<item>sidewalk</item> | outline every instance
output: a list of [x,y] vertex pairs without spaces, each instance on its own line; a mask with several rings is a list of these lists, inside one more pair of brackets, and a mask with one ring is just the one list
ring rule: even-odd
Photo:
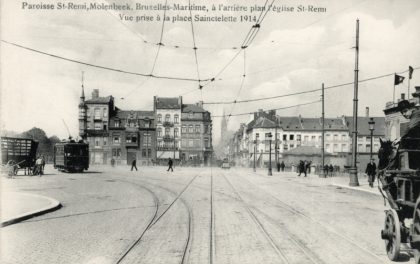
[[[377,195],[382,196],[378,189],[378,183],[376,178],[373,188],[369,187],[368,178],[360,174],[358,177],[359,186],[349,186],[350,179],[348,175],[340,175],[331,177],[321,178],[316,174],[307,174],[306,178],[302,172],[301,176],[296,176],[299,174],[295,172],[278,172],[273,170],[273,176],[267,176],[269,177],[280,177],[285,176],[290,177],[294,177],[301,182],[308,181],[319,184],[329,185],[336,186],[336,187],[350,189],[370,193]],[[256,173],[260,175],[265,176],[268,174],[263,174],[263,170],[259,169]]]
[[1,222],[1,226],[4,227],[30,218],[36,216],[59,209],[61,206],[60,202],[52,198],[35,194],[25,193],[24,192],[8,191],[4,183],[9,180],[13,181],[15,179],[8,179],[2,178],[1,193],[1,205],[0,210]]

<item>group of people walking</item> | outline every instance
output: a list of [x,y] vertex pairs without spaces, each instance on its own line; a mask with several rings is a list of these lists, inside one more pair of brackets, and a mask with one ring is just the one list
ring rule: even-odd
[[[171,170],[172,173],[173,171],[173,160],[170,158],[169,157],[168,163],[168,167],[167,171]],[[133,159],[132,164],[131,162],[132,167],[131,165],[131,170],[132,172],[134,168],[137,172],[138,170],[138,169],[136,165],[136,159]],[[114,166],[114,164],[111,165]]]

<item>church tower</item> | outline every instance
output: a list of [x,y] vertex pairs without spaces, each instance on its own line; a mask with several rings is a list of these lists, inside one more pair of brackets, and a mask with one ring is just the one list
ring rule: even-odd
[[86,139],[87,119],[87,115],[86,110],[87,112],[87,107],[85,103],[84,86],[84,82],[83,71],[82,73],[82,91],[78,108],[79,108],[79,135],[82,139]]
[[223,115],[221,123],[221,138],[223,138],[227,131],[227,120],[225,115],[225,111],[223,108]]

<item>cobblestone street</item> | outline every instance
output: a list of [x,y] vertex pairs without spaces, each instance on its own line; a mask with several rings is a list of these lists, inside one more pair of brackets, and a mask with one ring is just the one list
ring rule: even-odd
[[[304,178],[290,172],[279,173],[275,171],[271,177],[262,169],[255,173],[250,169],[190,168],[176,167],[174,173],[166,172],[164,167],[139,167],[139,171],[129,171],[129,167],[93,167],[88,172],[80,174],[61,173],[48,166],[43,177],[18,176],[14,179],[2,178],[3,190],[47,196],[60,201],[62,205],[61,209],[5,227],[1,231],[2,263],[332,263],[391,263],[386,255],[383,241],[380,237],[380,231],[383,227],[385,207],[381,196],[373,189],[364,188],[366,178],[360,178],[361,186],[353,189],[342,187],[348,179],[343,177],[321,179],[314,175]],[[403,262],[411,262],[408,252],[403,252],[401,258]]]

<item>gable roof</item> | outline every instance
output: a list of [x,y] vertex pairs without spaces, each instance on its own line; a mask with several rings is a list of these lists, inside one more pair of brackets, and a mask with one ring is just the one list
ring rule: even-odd
[[113,98],[112,96],[109,96],[105,97],[99,97],[91,99],[85,101],[85,103],[91,104],[95,103],[100,104],[106,104],[110,103]]
[[160,98],[156,98],[156,108],[159,109],[180,109],[181,107],[180,103],[179,102],[179,98],[175,97],[176,98],[163,97],[165,98],[158,97]]
[[182,107],[182,113],[187,113],[191,112],[198,113],[203,113],[207,112],[206,110],[199,106],[194,104],[183,104]]
[[[358,135],[363,136],[370,136],[369,124],[368,122],[370,121],[370,117],[358,117],[357,121],[357,125]],[[373,135],[376,136],[384,136],[386,127],[385,122],[385,117],[372,117],[375,123],[374,128]],[[349,128],[349,129],[350,134],[353,130],[353,118],[351,117],[345,117],[346,122]]]

